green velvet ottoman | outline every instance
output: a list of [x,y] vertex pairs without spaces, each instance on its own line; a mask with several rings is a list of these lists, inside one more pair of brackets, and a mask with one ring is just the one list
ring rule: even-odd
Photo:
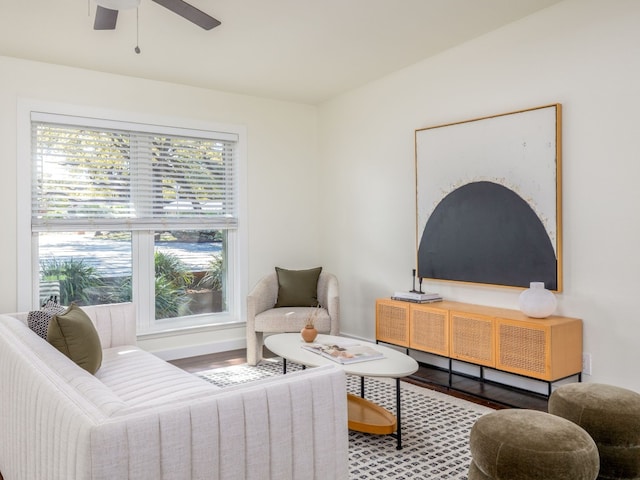
[[470,448],[472,459],[467,480],[595,480],[598,474],[599,463],[597,447],[591,437],[581,428],[568,420],[544,412],[522,409],[508,409],[497,411],[480,417],[473,426],[470,435]]
[[640,394],[626,389],[609,385],[593,383],[572,383],[557,388],[550,397],[548,406],[549,412],[569,420],[580,426],[589,433],[597,445],[600,457],[599,480],[622,479],[640,479]]

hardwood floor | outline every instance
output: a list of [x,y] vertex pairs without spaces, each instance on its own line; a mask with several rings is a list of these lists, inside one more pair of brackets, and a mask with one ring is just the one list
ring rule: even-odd
[[174,360],[169,362],[188,372],[193,373],[218,368],[246,363],[246,349],[239,349],[241,350],[236,350],[182,359]]
[[[537,395],[463,377],[454,377],[453,388],[446,387],[447,379],[443,376],[447,373],[422,365],[416,374],[403,380],[417,385],[444,393],[495,409],[511,408],[512,407],[533,409],[543,411],[547,411],[547,400]],[[169,362],[191,373],[246,363],[246,350],[240,349],[225,352],[176,360]],[[264,354],[265,358],[273,357],[272,353],[265,349]]]
[[525,408],[547,412],[549,402],[545,396],[488,381],[481,381],[473,377],[462,375],[452,375],[451,389],[448,385],[448,372],[421,363],[419,370],[406,380],[413,383],[496,409],[507,408]]

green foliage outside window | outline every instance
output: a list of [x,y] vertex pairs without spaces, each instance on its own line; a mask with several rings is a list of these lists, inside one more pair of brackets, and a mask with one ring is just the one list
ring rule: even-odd
[[59,281],[59,300],[62,305],[69,305],[73,300],[79,305],[89,305],[99,289],[104,286],[104,281],[97,273],[95,268],[87,264],[82,260],[70,259],[64,260],[60,260],[54,259],[43,261],[41,267],[41,274],[44,281]]
[[[129,302],[132,298],[131,277],[127,276],[108,281],[99,276],[95,268],[81,259],[73,259],[59,260],[55,258],[41,262],[41,277],[44,282],[59,282],[59,300],[61,304],[68,305],[75,301],[78,305],[90,305],[106,303]],[[205,274],[199,281],[195,283],[194,275],[176,255],[156,251],[154,255],[155,271],[155,313],[157,319],[170,318],[189,314],[189,297],[186,291],[191,288],[204,288],[218,291],[222,290],[223,258],[214,255]]]

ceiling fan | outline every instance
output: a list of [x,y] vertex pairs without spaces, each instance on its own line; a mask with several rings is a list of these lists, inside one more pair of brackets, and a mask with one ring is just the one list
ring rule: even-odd
[[[119,10],[136,8],[140,5],[140,0],[95,0],[97,7],[94,25],[94,30],[111,30],[115,29]],[[182,0],[152,0],[171,11],[181,16],[204,29],[209,30],[221,24],[221,22]]]

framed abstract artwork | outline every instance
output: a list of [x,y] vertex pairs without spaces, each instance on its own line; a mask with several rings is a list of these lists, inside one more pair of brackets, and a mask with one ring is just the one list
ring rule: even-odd
[[562,291],[561,112],[560,103],[415,130],[417,273],[420,278],[528,288],[531,282],[544,282],[546,289]]

